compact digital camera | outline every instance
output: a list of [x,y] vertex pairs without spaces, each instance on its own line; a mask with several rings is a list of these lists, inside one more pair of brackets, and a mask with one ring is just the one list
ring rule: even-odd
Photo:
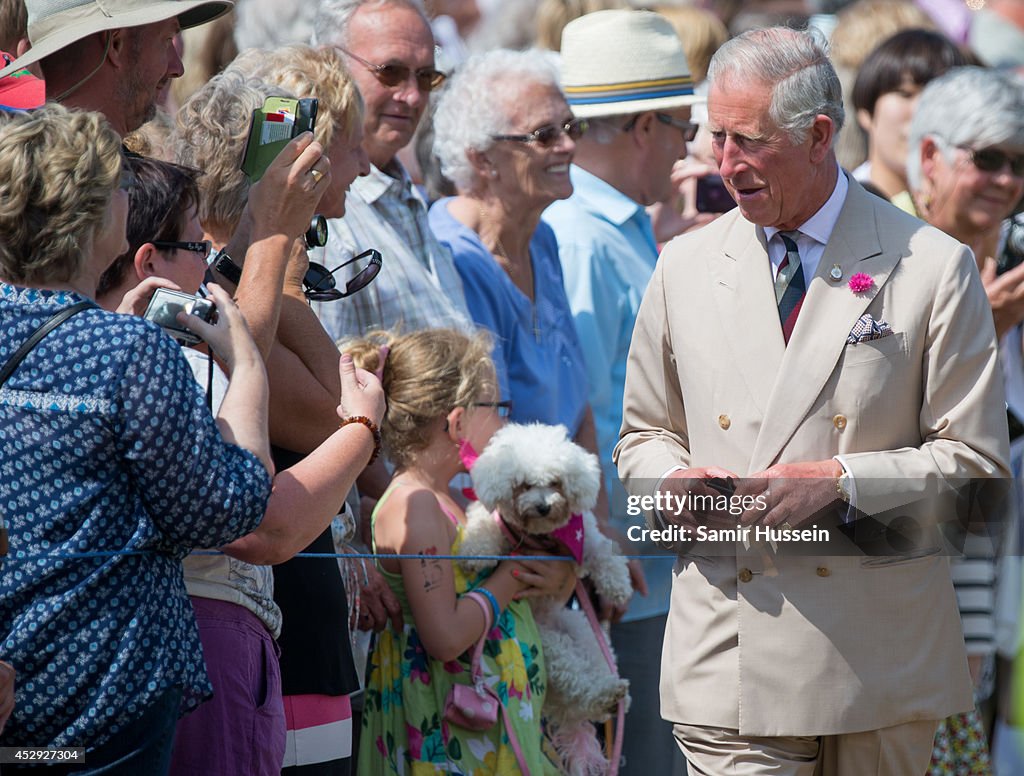
[[175,339],[190,345],[201,341],[200,337],[182,326],[176,319],[178,311],[193,315],[208,323],[214,322],[216,318],[216,307],[212,301],[189,294],[164,288],[158,288],[153,295],[145,313],[144,318],[157,324]]

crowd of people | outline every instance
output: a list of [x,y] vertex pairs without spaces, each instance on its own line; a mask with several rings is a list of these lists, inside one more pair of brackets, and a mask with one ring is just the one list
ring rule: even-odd
[[[384,774],[980,774],[1024,772],[1024,671],[1013,672],[1022,647],[1024,428],[1024,14],[1019,0],[994,0],[975,12],[955,0],[838,0],[826,9],[721,0],[665,6],[609,0],[315,0],[293,7],[275,0],[0,0],[0,216],[0,610],[0,748],[51,748],[60,762],[3,761],[2,771],[224,776]],[[559,425],[601,464],[596,525],[630,557],[631,601],[592,601],[632,698],[622,727],[596,719],[572,742],[544,715],[548,675],[532,598],[585,607],[574,567],[557,545],[471,575],[458,566],[475,459],[505,422]],[[734,529],[745,538],[723,543],[638,541],[637,526],[661,530]],[[780,538],[814,526],[831,538],[792,549]],[[279,150],[262,173],[251,171],[254,149],[273,139]],[[677,499],[645,513],[628,505],[655,494]],[[312,131],[291,131],[313,99]],[[742,525],[773,529],[767,540],[747,540]],[[741,511],[706,505],[724,494]]]

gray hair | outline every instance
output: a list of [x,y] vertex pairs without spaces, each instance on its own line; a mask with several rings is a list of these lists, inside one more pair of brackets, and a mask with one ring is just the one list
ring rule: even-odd
[[710,62],[707,80],[711,85],[737,81],[743,83],[754,81],[772,85],[772,94],[769,109],[769,119],[785,132],[794,144],[803,143],[818,114],[830,117],[835,125],[834,141],[843,125],[845,117],[839,78],[828,56],[827,44],[821,36],[811,32],[803,32],[784,27],[772,27],[749,31],[728,41],[719,48]]
[[500,49],[476,55],[467,60],[447,83],[441,93],[434,115],[434,152],[440,161],[443,174],[462,191],[471,190],[478,177],[468,157],[468,150],[485,151],[493,145],[492,135],[507,132],[511,109],[524,88],[534,85],[548,86],[560,92],[557,73],[546,58],[534,51],[525,52]]
[[429,21],[426,15],[421,0],[320,0],[312,25],[311,45],[336,45],[347,46],[349,25],[353,16],[358,9],[364,6],[386,7],[393,6],[411,9],[421,15],[425,23],[429,28]]
[[908,184],[913,192],[921,186],[921,144],[927,136],[936,140],[947,159],[951,160],[957,146],[980,148],[1003,145],[1024,149],[1024,89],[1019,82],[1001,72],[978,67],[958,67],[929,82],[921,94],[909,129],[907,169]]

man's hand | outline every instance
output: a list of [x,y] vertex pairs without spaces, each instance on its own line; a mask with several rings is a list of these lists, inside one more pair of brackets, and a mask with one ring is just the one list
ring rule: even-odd
[[997,261],[991,257],[987,257],[981,271],[981,278],[992,309],[997,338],[1001,338],[1009,330],[1024,320],[1024,264],[1019,265],[1001,275],[997,275]]
[[698,526],[713,523],[720,523],[724,526],[735,526],[735,521],[716,511],[694,511],[686,507],[695,501],[694,497],[706,497],[712,499],[721,495],[719,491],[708,484],[708,480],[730,478],[736,480],[738,475],[720,467],[699,467],[673,472],[662,482],[660,492],[672,498],[672,502],[660,511],[666,523],[694,529]]
[[717,172],[716,168],[688,156],[674,163],[671,173],[673,192],[669,199],[652,205],[649,209],[656,240],[659,244],[665,242],[680,234],[705,225],[717,218],[719,214],[697,212],[695,201],[696,183],[698,179]]
[[778,464],[737,482],[736,496],[762,497],[767,508],[752,507],[744,512],[740,519],[743,524],[759,523],[771,527],[787,526],[795,528],[837,499],[836,482],[844,469],[834,458],[823,461],[786,464]]
[[367,582],[360,589],[360,616],[358,630],[381,632],[390,619],[394,632],[402,632],[403,617],[400,603],[378,570],[368,564],[365,568]]

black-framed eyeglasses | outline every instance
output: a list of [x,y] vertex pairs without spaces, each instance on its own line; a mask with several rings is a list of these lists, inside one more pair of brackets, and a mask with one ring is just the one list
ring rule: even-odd
[[1017,177],[1024,177],[1024,154],[1011,154],[996,148],[975,149],[968,146],[958,146],[969,153],[971,161],[977,169],[984,172],[993,173],[1001,171],[1005,165],[1009,164],[1011,173]]
[[395,63],[375,64],[341,47],[336,47],[341,51],[364,65],[373,73],[379,82],[386,87],[393,88],[406,83],[413,73],[418,89],[423,92],[430,92],[438,88],[443,84],[447,77],[446,73],[431,67],[418,69],[414,71],[408,65]]
[[211,250],[211,241],[151,241],[151,244],[158,249],[175,250],[179,249],[202,254],[205,256],[209,255]]
[[[667,114],[655,112],[654,116],[661,123],[679,130],[682,134],[685,142],[692,142],[696,135],[700,125],[695,123],[675,118]],[[641,114],[636,114],[622,128],[622,132],[629,132],[634,128]]]
[[[382,257],[379,251],[371,248],[344,262],[331,270],[318,263],[310,262],[303,280],[303,293],[309,301],[331,301],[347,297],[366,287],[380,272],[382,265]],[[360,265],[357,273],[346,282],[344,292],[336,287],[335,273],[353,264]],[[359,263],[365,263],[364,267]]]
[[487,407],[492,408],[495,410],[499,417],[505,419],[509,417],[513,406],[512,400],[503,400],[505,401],[483,402],[472,402],[470,406],[477,407]]
[[545,125],[527,134],[507,134],[491,135],[492,139],[496,141],[507,141],[529,143],[535,142],[544,149],[553,146],[564,132],[573,141],[579,140],[588,129],[588,120],[576,118],[561,125]]

